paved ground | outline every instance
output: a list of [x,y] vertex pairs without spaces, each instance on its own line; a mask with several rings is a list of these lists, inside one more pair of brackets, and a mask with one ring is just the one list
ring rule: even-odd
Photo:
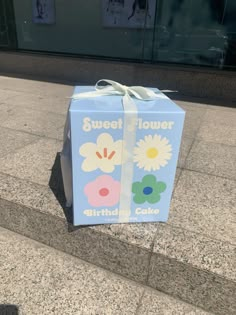
[[189,302],[219,313],[235,314],[235,286],[236,210],[235,206],[236,186],[236,110],[232,108],[204,105],[204,101],[176,101],[187,113],[186,120],[169,221],[165,224],[143,224],[103,226],[83,228],[69,233],[66,222],[70,219],[70,213],[65,212],[60,177],[58,154],[61,150],[63,130],[68,103],[68,98],[72,93],[72,86],[0,77],[0,145],[1,149],[0,166],[0,225],[115,272],[178,297]]
[[1,246],[0,259],[0,314],[6,314],[1,309],[1,305],[5,305],[9,304],[17,306],[20,315],[50,315],[54,314],[59,315],[70,315],[74,314],[79,315],[146,315],[156,314],[160,315],[169,314],[188,314],[205,315],[210,314],[193,306],[177,300],[166,295],[115,275],[109,272],[99,268],[68,255],[4,229],[0,228],[0,242]]

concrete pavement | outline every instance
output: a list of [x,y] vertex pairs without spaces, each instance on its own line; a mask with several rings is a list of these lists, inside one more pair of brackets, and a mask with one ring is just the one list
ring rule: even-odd
[[124,314],[128,315],[173,314],[188,314],[205,315],[210,314],[198,308],[175,299],[155,290],[140,285],[134,282],[118,276],[66,254],[4,229],[0,227],[0,241],[1,247],[0,260],[1,264],[0,271],[0,304],[5,305],[9,304],[14,305],[18,308],[18,315],[48,315],[54,314],[59,315],[70,315],[75,314],[80,315],[90,315],[94,314],[105,315],[117,315]]
[[236,211],[235,205],[236,187],[235,163],[236,159],[236,110],[231,108],[207,105],[196,100],[176,102],[187,111],[186,120],[169,220],[167,224],[159,223],[108,225],[75,229],[70,225],[71,213],[65,208],[58,154],[61,150],[63,129],[68,103],[68,98],[72,93],[73,86],[56,84],[4,77],[0,77],[0,143],[1,147],[0,168],[0,226],[16,232],[121,275],[218,314],[232,314],[236,313],[235,296],[236,285],[235,272],[235,261],[236,237],[235,233]]

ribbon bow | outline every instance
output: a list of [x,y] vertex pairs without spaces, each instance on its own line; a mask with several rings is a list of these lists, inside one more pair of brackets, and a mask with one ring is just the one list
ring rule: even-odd
[[[129,87],[125,85],[123,85],[115,81],[103,79],[101,79],[96,83],[95,87],[95,91],[79,93],[73,95],[71,99],[77,99],[94,97],[110,95],[123,95],[123,99],[122,99],[124,110],[125,112],[134,111],[135,111],[134,104],[134,103],[131,97],[132,96],[139,100],[150,101],[160,96],[156,94],[153,90],[140,86],[131,86]],[[102,82],[108,83],[108,85],[98,85]]]
[[[129,87],[127,86],[111,80],[107,80],[101,79],[103,80],[100,80],[96,83],[95,88],[96,90],[104,93],[113,94],[124,95],[128,94],[129,96],[133,96],[138,99],[148,101],[146,100],[151,100],[155,98],[156,94],[152,90],[145,88],[141,86],[131,86]],[[103,86],[102,86],[98,84],[102,82],[105,82],[109,84],[111,85]]]

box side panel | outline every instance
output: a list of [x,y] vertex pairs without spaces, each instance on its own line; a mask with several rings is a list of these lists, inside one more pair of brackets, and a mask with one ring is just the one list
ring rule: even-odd
[[[118,223],[119,199],[119,185],[121,174],[121,167],[118,156],[120,152],[120,145],[123,138],[123,112],[117,113],[85,111],[71,111],[71,120],[72,154],[73,182],[73,197],[74,221],[75,225]],[[139,112],[136,128],[136,145],[132,152],[134,157],[133,170],[133,188],[130,192],[131,205],[130,222],[167,221],[174,180],[184,120],[184,112],[176,113],[145,113]]]
[[138,184],[143,189],[137,189],[133,195],[131,204],[132,212],[130,218],[132,222],[136,222],[167,221],[177,164],[184,121],[185,113],[156,114],[156,120],[154,120],[154,116],[147,113],[139,115],[136,138],[136,148],[134,152],[134,175],[133,182]]
[[[117,190],[115,185],[120,179],[121,166],[112,163],[118,153],[117,141],[122,139],[123,135],[122,123],[123,117],[123,112],[111,114],[102,112],[97,113],[93,112],[71,112],[72,155],[73,179],[73,201],[74,225],[96,224],[117,222],[118,206],[119,201],[117,198],[119,192],[113,194],[112,200],[106,197],[107,189],[113,188],[113,190]],[[109,212],[113,211],[113,215]]]

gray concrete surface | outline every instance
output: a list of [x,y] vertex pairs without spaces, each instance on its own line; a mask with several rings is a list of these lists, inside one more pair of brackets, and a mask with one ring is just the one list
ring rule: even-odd
[[169,220],[167,223],[105,225],[93,227],[74,228],[70,225],[71,213],[64,205],[58,152],[61,150],[63,129],[68,100],[72,92],[71,86],[4,77],[0,77],[0,127],[3,132],[0,138],[1,149],[0,164],[0,225],[4,227],[61,250],[114,272],[200,306],[205,309],[220,314],[232,314],[236,313],[235,296],[236,289],[235,268],[236,263],[234,254],[236,247],[235,231],[236,213],[235,202],[236,188],[234,160],[236,149],[234,137],[236,112],[233,108],[212,106],[197,102],[177,101],[187,112],[184,132]]
[[128,85],[136,85],[157,86],[161,89],[170,89],[179,91],[180,94],[195,97],[204,97],[211,101],[211,99],[221,99],[231,101],[236,99],[236,85],[235,72],[231,71],[223,71],[219,69],[187,66],[181,65],[170,65],[133,63],[127,62],[68,57],[48,55],[17,52],[8,52],[0,51],[0,74],[8,74],[14,76],[16,75],[31,78],[39,78],[42,80],[56,80],[59,82],[69,82],[87,84],[93,84],[101,78],[110,78],[112,72],[112,79]]
[[46,246],[4,229],[0,228],[0,305],[8,304],[15,305],[18,310],[18,315],[51,314],[64,315],[79,314],[83,315],[90,314],[108,315],[157,314],[188,314],[205,315],[209,314],[202,310],[161,293],[142,286],[136,283],[120,277],[64,253],[55,250]]
[[[210,174],[236,180],[236,169],[235,165],[236,157],[236,153],[235,146],[231,146],[223,144],[206,142],[207,141],[195,141],[194,145],[191,151],[186,162],[186,167],[189,169],[204,173],[207,172]],[[201,159],[202,155],[204,155],[205,159]]]

